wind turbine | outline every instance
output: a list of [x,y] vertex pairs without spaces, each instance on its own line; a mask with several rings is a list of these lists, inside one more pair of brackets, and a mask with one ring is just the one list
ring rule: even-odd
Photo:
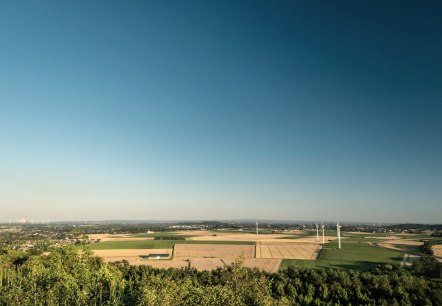
[[259,233],[258,225],[258,221],[256,219],[256,235],[260,234]]
[[339,221],[336,226],[337,228],[338,245],[338,248],[341,249],[341,243],[340,230],[341,226],[339,225]]
[[316,225],[316,241],[319,242],[319,227],[317,222]]
[[321,224],[322,232],[322,245],[326,244],[325,243],[325,239],[324,234],[325,236],[325,232],[324,228],[325,228],[323,224]]

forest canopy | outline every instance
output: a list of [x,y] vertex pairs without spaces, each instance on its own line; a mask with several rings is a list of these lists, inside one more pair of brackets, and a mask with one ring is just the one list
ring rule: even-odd
[[442,286],[440,280],[441,264],[430,257],[425,257],[410,269],[388,266],[380,267],[364,272],[291,268],[272,274],[253,269],[242,267],[240,259],[232,265],[212,271],[197,271],[193,269],[156,269],[146,266],[131,266],[124,262],[109,264],[103,262],[101,258],[95,256],[87,249],[81,250],[68,246],[52,249],[50,253],[36,254],[8,249],[0,249],[0,305],[172,305],[358,305],[442,305]]

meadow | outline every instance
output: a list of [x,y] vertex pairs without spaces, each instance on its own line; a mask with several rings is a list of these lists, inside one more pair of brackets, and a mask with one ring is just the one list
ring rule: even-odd
[[281,269],[285,269],[291,266],[315,268],[332,268],[358,270],[365,270],[380,264],[385,264],[400,265],[400,264],[404,257],[403,253],[397,251],[379,247],[374,244],[376,239],[362,237],[359,235],[346,235],[347,237],[341,240],[341,249],[338,249],[338,241],[333,241],[325,244],[321,250],[317,260],[292,260],[288,259],[284,260],[281,266]]

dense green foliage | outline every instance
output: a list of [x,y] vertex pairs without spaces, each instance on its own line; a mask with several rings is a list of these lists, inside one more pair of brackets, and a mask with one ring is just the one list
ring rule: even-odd
[[[154,269],[147,266],[130,266],[126,263],[105,264],[101,259],[94,257],[88,249],[81,250],[71,247],[54,248],[49,254],[36,255],[10,250],[2,250],[0,254],[0,305],[172,305],[342,305],[442,305],[442,286],[440,280],[433,280],[428,277],[425,267],[430,265],[435,272],[440,271],[442,265],[431,258],[426,258],[411,270],[407,270],[390,266],[379,268],[364,272],[357,272],[325,269],[321,270],[290,268],[275,274],[270,274],[242,267],[240,261],[228,267],[212,271],[200,272],[190,269],[172,269],[166,270]],[[440,278],[440,274],[430,276]]]

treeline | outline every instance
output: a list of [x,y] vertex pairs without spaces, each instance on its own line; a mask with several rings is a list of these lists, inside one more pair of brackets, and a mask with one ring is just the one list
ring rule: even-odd
[[[109,264],[94,256],[87,249],[80,251],[68,246],[51,250],[49,254],[33,255],[8,249],[2,250],[0,256],[0,305],[159,305],[163,306],[188,305],[343,305],[442,305],[442,286],[440,280],[428,278],[425,271],[418,271],[389,266],[364,272],[351,272],[339,270],[289,269],[273,274],[242,267],[240,260],[233,265],[212,271],[199,272],[192,269],[175,269],[163,270],[151,268],[147,266],[131,266],[124,262]],[[424,260],[431,261],[440,272],[440,264],[429,257]]]
[[436,231],[432,233],[431,236],[434,237],[442,237],[442,231]]
[[176,236],[170,235],[172,236],[156,236],[155,235],[154,240],[186,240],[186,237],[180,236]]
[[387,226],[388,229],[395,231],[399,230],[403,231],[405,230],[411,232],[433,231],[442,231],[442,224],[422,224],[406,223],[404,224],[398,224]]

